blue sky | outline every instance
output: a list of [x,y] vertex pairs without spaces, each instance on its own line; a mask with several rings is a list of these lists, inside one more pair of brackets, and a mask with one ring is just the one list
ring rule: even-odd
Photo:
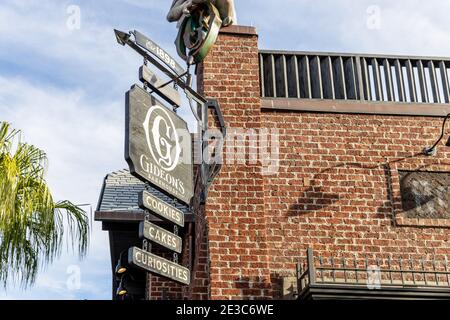
[[[89,203],[95,208],[104,176],[109,172],[127,167],[123,157],[124,123],[124,93],[137,79],[137,70],[143,61],[130,49],[117,45],[113,33],[114,28],[127,31],[137,29],[146,34],[175,56],[174,40],[177,28],[164,20],[172,0],[100,0],[96,1],[32,0],[1,0],[0,8],[0,120],[11,122],[14,127],[22,129],[24,139],[45,150],[50,160],[48,180],[56,199],[69,199],[76,203]],[[256,26],[260,37],[260,49],[395,54],[450,57],[450,1],[434,0],[378,0],[235,0],[239,24]],[[93,223],[92,240],[87,258],[80,262],[71,252],[64,252],[61,258],[41,272],[34,287],[26,291],[10,286],[7,292],[0,290],[0,299],[111,299],[111,276],[107,232],[102,232],[100,223]],[[67,22],[71,15],[67,8],[75,4],[80,10],[80,29],[67,28]],[[74,269],[80,271],[81,280],[79,289],[67,286]]]

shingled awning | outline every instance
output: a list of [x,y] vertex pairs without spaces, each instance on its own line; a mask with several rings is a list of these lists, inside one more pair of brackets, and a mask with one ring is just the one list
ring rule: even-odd
[[[190,210],[187,206],[179,202],[175,202],[168,196],[152,187],[146,186],[143,182],[131,175],[129,171],[124,169],[108,174],[105,178],[98,203],[95,215],[95,220],[105,222],[113,222],[121,221],[125,222],[142,221],[143,217],[144,211],[138,207],[138,196],[142,191],[146,189],[153,195],[174,206],[186,214],[185,220],[189,222],[191,218]],[[154,221],[159,221],[156,217]]]

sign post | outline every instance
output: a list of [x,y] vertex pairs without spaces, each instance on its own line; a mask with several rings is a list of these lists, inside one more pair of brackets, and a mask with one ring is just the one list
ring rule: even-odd
[[185,70],[177,63],[175,59],[171,57],[168,53],[157,44],[143,34],[136,30],[133,33],[135,37],[136,44],[141,47],[147,50],[151,53],[156,57],[168,67],[179,76],[185,74]]
[[[177,200],[190,207],[194,192],[193,153],[192,138],[186,122],[175,113],[182,103],[178,90],[179,86],[185,93],[192,112],[197,120],[199,132],[202,136],[206,133],[208,108],[213,107],[218,115],[222,131],[225,136],[225,127],[218,103],[208,106],[208,101],[197,92],[191,88],[191,78],[189,71],[185,71],[168,53],[153,41],[138,31],[127,33],[115,30],[116,40],[122,45],[127,45],[144,57],[144,64],[139,71],[139,78],[144,87],[133,85],[126,95],[125,158],[133,175],[150,186],[157,189],[176,202]],[[178,254],[182,253],[183,243],[182,238],[178,236],[178,229],[185,226],[184,213],[173,205],[145,190],[139,196],[139,207],[145,210],[145,220],[140,223],[139,235],[143,240],[142,249],[135,247],[129,248],[128,261],[130,265],[186,285],[190,284],[191,274],[190,270],[178,264]],[[202,163],[201,177],[203,194],[218,172],[218,168],[206,170],[205,163]],[[151,253],[151,242],[173,252],[173,262]],[[150,213],[173,226],[173,233],[150,221]],[[166,82],[146,66],[150,63],[171,79]],[[165,103],[157,99],[153,94],[157,94]],[[173,88],[167,85],[173,82]],[[130,39],[133,34],[135,40]]]

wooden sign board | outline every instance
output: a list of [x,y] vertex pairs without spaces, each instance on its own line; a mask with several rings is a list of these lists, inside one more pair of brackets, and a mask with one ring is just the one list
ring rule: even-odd
[[152,241],[166,248],[178,253],[182,253],[182,239],[178,236],[150,222],[146,221],[140,223],[139,230],[139,237],[147,239]]
[[173,57],[172,57],[163,49],[153,41],[143,34],[136,30],[134,32],[136,44],[150,52],[152,54],[167,66],[174,72],[179,76],[185,73],[185,71],[176,61]]
[[129,166],[131,174],[145,182],[148,182],[160,190],[175,197],[188,205],[194,195],[192,138],[186,122],[175,113],[167,108],[154,97],[149,94],[141,87],[134,85],[126,95],[126,117],[125,158]]
[[160,276],[162,276],[186,285],[190,285],[190,270],[184,267],[174,263],[166,259],[160,257],[148,252],[142,250],[136,247],[131,247],[128,252],[128,260],[129,264]]
[[176,224],[181,227],[184,227],[184,213],[180,210],[176,208],[164,201],[148,192],[149,191],[144,191],[138,195],[138,204],[140,208],[145,210],[149,210],[155,215],[162,219]]

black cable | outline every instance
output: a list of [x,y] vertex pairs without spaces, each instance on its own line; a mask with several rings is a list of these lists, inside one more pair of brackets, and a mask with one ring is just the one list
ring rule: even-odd
[[442,126],[442,130],[441,135],[440,137],[432,147],[428,148],[425,149],[425,153],[428,154],[433,152],[438,144],[439,144],[444,136],[445,132],[445,126],[447,121],[450,117],[450,113],[448,114],[447,114],[445,118]]

